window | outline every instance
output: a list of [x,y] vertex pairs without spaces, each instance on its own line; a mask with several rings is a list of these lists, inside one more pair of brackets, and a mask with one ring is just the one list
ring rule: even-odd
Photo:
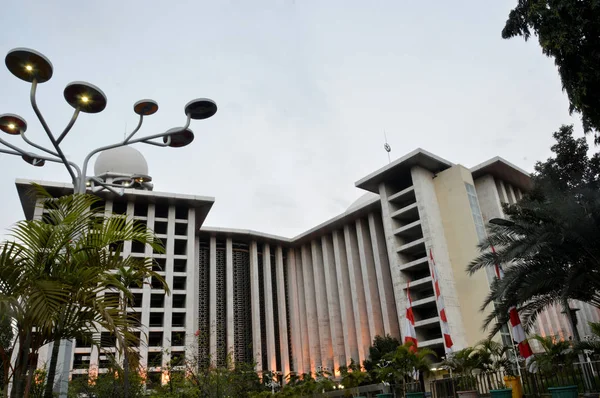
[[187,240],[179,239],[175,239],[174,246],[174,254],[177,255],[186,255],[187,253]]
[[185,321],[186,313],[173,313],[172,316],[172,327],[185,327]]
[[162,272],[166,271],[166,259],[162,258],[154,258],[153,260],[152,270],[156,272]]
[[120,302],[120,293],[109,292],[104,294],[104,303],[107,307],[111,307],[114,308],[118,306]]
[[101,342],[101,347],[115,347],[116,345],[116,339],[114,335],[112,333],[108,332],[101,332],[101,339],[100,344]]
[[173,271],[176,272],[186,272],[187,264],[187,260],[185,259],[174,259],[173,264]]
[[130,326],[135,327],[139,327],[141,324],[141,313],[137,312],[129,312],[128,315],[128,320],[130,324]]
[[179,332],[172,332],[171,335],[171,345],[174,346],[185,346],[185,332],[177,331]]
[[186,304],[186,295],[184,294],[174,294],[173,296],[172,307],[175,308],[185,308]]
[[174,276],[173,278],[173,282],[172,286],[173,290],[185,290],[186,288],[186,277],[184,276]]
[[76,339],[76,347],[79,348],[88,348],[92,346],[91,341],[92,343],[92,340],[91,335],[89,339],[79,339],[81,338]]
[[151,314],[150,312],[149,326],[152,327],[162,327],[163,325],[164,314],[160,313],[152,312]]
[[171,354],[171,366],[184,366],[185,364],[185,353],[181,351],[173,351]]
[[165,251],[165,247],[166,247],[165,243],[162,239],[158,238],[155,238],[156,244],[160,247],[158,248],[153,248],[153,253],[156,254],[163,254]]
[[128,339],[127,344],[130,347],[138,347],[140,344],[141,333],[139,332],[132,332]]
[[145,203],[135,203],[134,206],[134,216],[138,216],[147,217],[148,209],[148,205]]
[[113,202],[113,214],[126,215],[127,211],[127,203],[125,202]]
[[134,226],[136,229],[137,230],[146,230],[147,228],[147,221],[145,220],[134,219],[133,222]]
[[168,223],[166,222],[160,221],[156,221],[154,224],[154,232],[157,234],[161,234],[166,235],[168,231]]
[[155,276],[152,276],[151,281],[151,288],[154,289],[164,289],[163,282],[161,282],[161,280]]
[[154,331],[148,333],[148,346],[151,347],[159,347],[163,345],[163,332],[158,332]]
[[74,355],[73,368],[76,369],[85,369],[89,368],[90,362],[90,354],[88,353],[80,354],[76,353]]
[[175,235],[183,235],[183,236],[187,235],[188,226],[187,224],[177,223],[175,225]]
[[189,209],[187,207],[183,206],[177,206],[176,205],[175,216],[176,219],[187,220],[188,218]]
[[106,354],[103,354],[99,355],[99,367],[102,368],[110,368],[114,363],[115,362],[113,357],[110,355]]
[[148,352],[148,367],[158,367],[162,366],[162,352],[158,351],[160,352]]
[[145,244],[137,241],[132,241],[131,250],[132,253],[145,253]]
[[155,217],[158,218],[168,218],[168,215],[169,209],[168,205],[158,205],[158,203],[155,207]]
[[142,306],[143,298],[143,294],[141,293],[134,293],[133,296],[133,302],[131,303],[132,307],[139,308],[143,307]]
[[151,294],[151,298],[150,307],[153,308],[164,308],[164,301],[165,295],[163,294]]

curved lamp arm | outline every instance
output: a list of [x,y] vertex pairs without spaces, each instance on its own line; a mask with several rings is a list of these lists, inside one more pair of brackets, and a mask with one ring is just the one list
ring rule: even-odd
[[137,126],[127,137],[123,142],[123,144],[127,144],[132,137],[138,132],[142,125],[144,115],[140,115],[139,121]]
[[78,106],[75,110],[73,115],[70,121],[56,141],[57,144],[61,144],[60,143],[65,137],[69,131],[70,131],[74,124],[77,119],[80,112],[80,108]]
[[37,80],[34,79],[32,83],[30,94],[30,100],[32,107],[53,145],[57,153],[65,167],[69,173],[73,181],[77,181],[77,177],[70,166],[70,162],[67,160],[58,143],[54,137],[38,107],[35,96],[37,87]]
[[49,154],[54,156],[59,157],[59,155],[55,152],[54,152],[35,143],[29,140],[26,136],[24,131],[21,131],[21,136],[26,143],[32,146]]
[[121,142],[114,144],[101,147],[91,151],[84,160],[82,170],[82,174],[83,178],[79,180],[80,187],[79,189],[85,192],[85,177],[87,173],[87,168],[91,157],[100,152],[136,143],[149,143],[152,145],[164,146],[157,143],[153,143],[147,142],[150,140],[163,137],[169,137],[182,131],[188,128],[191,122],[191,118],[188,114],[186,125],[179,130],[168,133],[168,131],[163,133],[153,135],[126,142]]
[[[25,155],[32,156],[38,159],[56,163],[63,163],[61,159],[53,158],[45,156],[41,156],[33,153],[29,153],[20,149],[20,148],[14,146],[0,139],[0,143],[1,143],[14,150],[12,151],[6,150],[0,148],[0,153],[3,153],[17,156],[21,156]],[[81,171],[79,167],[73,162],[68,161],[69,165],[74,168],[78,175],[76,180],[73,181],[74,185],[80,179],[81,175]]]

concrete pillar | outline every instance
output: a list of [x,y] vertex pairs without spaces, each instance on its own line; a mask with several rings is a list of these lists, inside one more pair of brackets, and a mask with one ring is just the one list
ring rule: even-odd
[[355,325],[357,337],[358,353],[358,360],[360,364],[368,357],[367,352],[371,342],[370,337],[366,302],[359,257],[357,237],[355,227],[351,224],[344,226],[345,243],[349,274],[350,285],[350,289],[352,297],[351,301],[355,318]]
[[217,360],[217,333],[216,329],[217,317],[217,310],[216,306],[217,302],[217,280],[216,276],[217,272],[216,261],[216,236],[211,236],[209,243],[209,277],[210,281],[209,286],[209,352],[211,364],[215,365]]
[[289,298],[291,338],[292,348],[293,369],[290,369],[298,373],[302,373],[303,369],[302,340],[301,336],[300,317],[301,317],[299,305],[298,290],[297,271],[296,266],[295,249],[289,249],[287,260],[288,274],[288,288]]
[[396,311],[395,298],[386,247],[385,238],[381,221],[380,214],[370,213],[368,216],[369,230],[374,256],[374,262],[380,301],[383,321],[384,334],[394,336],[392,337],[400,338],[399,326]]
[[405,317],[406,301],[404,289],[406,282],[398,268],[400,264],[400,260],[396,251],[398,245],[394,233],[393,219],[391,217],[393,210],[388,198],[396,192],[390,192],[384,182],[379,185],[379,193],[381,201],[382,212],[381,216],[386,247],[389,261],[389,265],[393,291],[394,293],[396,314],[395,315],[399,325]]
[[[186,292],[186,335],[185,340],[188,347],[196,342],[195,333],[198,329],[198,315],[199,311],[198,307],[197,292],[199,291],[198,264],[199,242],[196,238],[195,213],[195,209],[190,209],[189,213],[187,235],[188,239],[186,261],[186,278],[188,288]],[[173,269],[173,260],[171,260],[171,269]]]
[[306,294],[304,282],[304,274],[303,269],[305,265],[302,260],[302,249],[295,250],[296,260],[297,282],[297,289],[299,304],[300,335],[301,339],[302,355],[302,362],[303,366],[299,373],[311,373],[311,353],[309,347],[309,340],[308,323],[306,299]]
[[257,241],[252,241],[250,244],[250,265],[251,299],[252,338],[253,359],[256,363],[256,368],[257,372],[261,372],[263,369],[262,359],[261,332],[260,313],[259,288],[258,256]]
[[333,243],[336,278],[338,286],[339,301],[343,336],[344,340],[345,366],[349,363],[351,359],[358,361],[359,359],[357,338],[355,324],[355,319],[352,302],[353,298],[351,293],[348,264],[345,243],[344,234],[337,230],[333,232]]
[[333,369],[333,351],[330,324],[327,302],[327,298],[323,256],[320,240],[313,240],[311,243],[311,249],[316,302],[317,315],[318,319],[318,329],[321,352],[321,363],[316,365]]
[[346,357],[343,330],[341,318],[340,301],[339,292],[336,275],[336,270],[334,254],[333,241],[332,236],[328,235],[324,235],[321,239],[321,244],[323,256],[323,263],[325,284],[326,290],[328,315],[330,326],[330,331],[332,340],[333,358],[333,365],[332,372],[336,372],[340,365],[346,365]]
[[307,319],[308,339],[310,355],[310,372],[314,372],[316,367],[317,366],[321,366],[322,361],[321,358],[320,341],[316,303],[315,280],[312,265],[312,261],[310,249],[309,245],[304,245],[301,249],[303,275],[304,279],[304,287]]
[[503,181],[499,179],[495,179],[496,183],[499,197],[500,197],[500,201],[503,203],[509,203],[509,201],[507,191],[505,185]]
[[509,202],[513,204],[514,204],[517,202],[517,198],[514,191],[513,186],[510,184],[505,184],[507,188],[507,193],[509,198]]
[[[285,292],[286,288],[284,274],[283,252],[282,247],[278,245],[275,252],[277,287],[277,291],[279,322],[278,328],[279,326],[280,345],[279,349],[281,358],[281,370],[284,376],[283,380],[285,383],[285,376],[290,373],[289,360],[288,334],[287,325],[286,296]],[[288,278],[290,276],[288,268]]]
[[226,329],[226,341],[227,353],[232,353],[231,357],[233,361],[234,341],[234,292],[233,269],[233,254],[232,245],[233,243],[231,238],[226,238],[226,274],[225,278],[226,280],[226,320],[227,324]]
[[274,325],[274,312],[272,289],[271,259],[270,252],[270,248],[269,244],[265,244],[263,250],[263,268],[264,292],[265,314],[266,340],[266,348],[268,364],[263,364],[263,369],[270,371],[276,370],[275,340]]
[[383,324],[378,286],[374,262],[374,258],[368,225],[362,218],[355,221],[359,251],[360,269],[363,282],[370,337],[368,341],[372,342],[376,335],[383,336]]

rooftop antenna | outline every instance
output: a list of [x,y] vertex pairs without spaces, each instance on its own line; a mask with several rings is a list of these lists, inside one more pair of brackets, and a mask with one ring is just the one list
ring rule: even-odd
[[387,153],[388,157],[388,162],[391,163],[390,153],[392,149],[390,145],[388,144],[387,139],[386,133],[384,129],[384,137],[385,139],[384,148]]

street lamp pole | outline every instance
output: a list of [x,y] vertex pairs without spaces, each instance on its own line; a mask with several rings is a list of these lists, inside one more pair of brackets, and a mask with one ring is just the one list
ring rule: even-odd
[[[0,115],[0,130],[10,135],[20,136],[26,144],[46,154],[41,155],[19,147],[0,138],[0,143],[9,149],[0,149],[0,153],[18,156],[31,165],[41,168],[47,162],[62,163],[67,170],[72,180],[74,193],[79,194],[85,193],[89,187],[93,193],[105,189],[119,195],[124,193],[121,185],[108,182],[96,177],[87,176],[88,163],[95,154],[106,150],[139,143],[163,147],[182,147],[191,143],[195,137],[189,127],[191,120],[207,119],[216,113],[218,107],[214,101],[204,98],[195,99],[185,105],[186,123],[181,127],[172,128],[164,132],[134,139],[134,135],[141,129],[144,118],[158,112],[158,105],[155,101],[147,99],[136,102],[133,108],[139,119],[137,126],[123,141],[97,148],[88,153],[81,167],[67,159],[60,145],[74,125],[81,113],[98,113],[103,111],[107,104],[106,95],[97,87],[89,83],[78,81],[68,84],[64,90],[64,99],[75,109],[72,117],[59,136],[55,136],[49,127],[37,105],[36,95],[38,85],[47,81],[52,77],[53,67],[48,58],[35,50],[24,48],[15,48],[6,55],[5,62],[8,69],[14,76],[31,84],[30,100],[33,110],[52,144],[52,148],[47,148],[30,140],[26,135],[27,123],[21,116],[7,113]],[[139,175],[132,178],[129,185],[142,184],[152,181],[150,177]],[[162,142],[156,140],[162,138]]]
[[[151,181],[151,177],[146,175],[136,175],[121,181],[122,185],[93,176],[87,176],[88,163],[94,155],[103,151],[138,143],[162,147],[183,147],[194,141],[194,133],[188,128],[192,120],[200,120],[212,117],[217,111],[217,104],[210,99],[200,98],[188,102],[185,106],[186,123],[181,127],[172,128],[164,132],[134,139],[134,135],[141,129],[144,118],[158,112],[158,105],[155,101],[147,99],[136,102],[132,108],[139,117],[139,121],[135,129],[122,141],[94,149],[87,154],[81,167],[75,163],[67,159],[60,145],[74,125],[81,113],[101,113],[107,105],[107,97],[99,88],[89,83],[78,81],[70,83],[65,87],[63,94],[66,102],[74,108],[74,112],[69,122],[58,136],[53,133],[46,122],[37,104],[36,96],[38,84],[47,82],[53,76],[53,66],[48,58],[35,50],[24,48],[16,48],[9,51],[5,58],[6,67],[16,77],[31,84],[30,93],[30,102],[33,110],[52,144],[52,148],[47,148],[30,140],[26,135],[27,122],[17,114],[0,114],[0,130],[12,136],[20,136],[26,144],[44,153],[43,155],[22,148],[0,138],[0,143],[8,149],[0,149],[0,153],[21,157],[26,162],[37,167],[42,167],[47,162],[62,163],[70,175],[74,194],[84,194],[89,189],[93,194],[105,189],[119,196],[124,194],[123,186],[144,186]],[[66,397],[68,384],[62,382],[59,387],[60,397]],[[68,380],[69,366],[63,366],[63,381]],[[48,380],[50,384],[55,380]],[[156,140],[162,138],[161,142]]]

